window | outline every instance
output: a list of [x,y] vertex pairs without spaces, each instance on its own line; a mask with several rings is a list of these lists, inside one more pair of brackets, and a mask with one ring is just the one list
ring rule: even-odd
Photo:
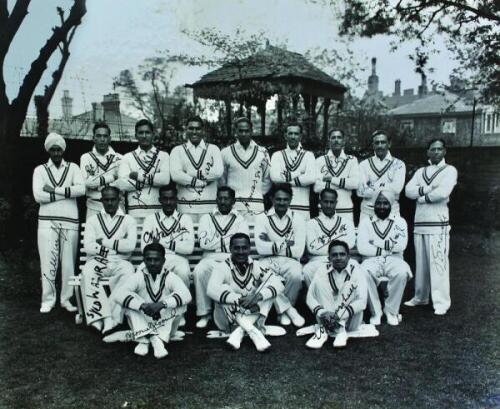
[[400,131],[404,132],[406,131],[411,133],[413,131],[414,127],[414,121],[412,120],[401,120],[400,123]]
[[456,121],[455,117],[450,119],[442,119],[441,126],[442,133],[447,134],[455,134],[456,132]]

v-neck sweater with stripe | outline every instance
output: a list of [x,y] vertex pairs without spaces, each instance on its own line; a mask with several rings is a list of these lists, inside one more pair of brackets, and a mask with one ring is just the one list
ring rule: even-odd
[[309,254],[314,257],[319,256],[328,257],[328,251],[329,243],[334,240],[340,240],[346,242],[351,250],[355,243],[355,229],[353,223],[347,218],[343,218],[336,214],[330,218],[321,213],[318,217],[310,220],[306,223],[306,247]]
[[448,204],[450,195],[457,182],[457,171],[455,167],[446,163],[443,159],[438,165],[431,165],[418,169],[406,187],[405,191],[408,198],[417,200],[414,224],[414,233],[419,234],[436,234],[449,233],[451,228],[449,218],[449,213]]
[[361,220],[358,228],[357,243],[357,247],[358,251],[361,255],[370,257],[375,256],[386,256],[391,255],[403,258],[403,253],[407,246],[408,238],[408,231],[406,222],[400,215],[392,214],[383,221],[375,216]]
[[[47,229],[59,227],[70,230],[79,230],[79,218],[76,198],[85,195],[85,186],[80,169],[75,163],[63,161],[58,169],[50,160],[45,164],[40,165],[35,168],[33,176],[33,194],[36,202],[40,204],[38,223],[39,228],[45,228]],[[46,193],[43,189],[45,185],[49,185],[55,188],[55,193]]]

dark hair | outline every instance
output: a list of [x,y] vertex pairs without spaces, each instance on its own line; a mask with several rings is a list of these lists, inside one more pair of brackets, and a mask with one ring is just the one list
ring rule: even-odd
[[138,128],[142,126],[146,125],[150,128],[151,132],[154,132],[154,127],[152,123],[152,122],[147,119],[141,119],[137,121],[135,125],[135,132],[137,132]]
[[298,127],[300,128],[300,132],[302,135],[303,131],[303,127],[302,124],[297,121],[292,121],[288,123],[287,123],[285,127],[285,131],[290,127]]
[[246,123],[251,127],[249,128],[253,129],[253,124],[250,119],[249,119],[246,117],[238,117],[234,122],[235,129],[240,123]]
[[336,190],[329,188],[324,188],[320,193],[319,195],[320,199],[323,199],[323,195],[326,193],[332,193],[334,194],[336,199],[338,198],[338,194]]
[[121,192],[119,188],[115,186],[107,185],[106,186],[105,185],[101,191],[101,197],[103,193],[103,192],[107,190],[109,190],[113,191],[119,196]]
[[375,130],[371,135],[371,142],[377,136],[381,135],[385,135],[387,139],[388,142],[392,141],[391,140],[391,138],[390,133],[384,130]]
[[444,148],[446,149],[446,143],[444,139],[440,138],[434,138],[430,140],[427,145],[427,149],[429,149],[433,143],[437,142],[441,142]]
[[345,249],[347,254],[350,254],[349,247],[346,242],[345,242],[341,240],[332,240],[329,245],[328,250],[328,254],[330,253],[331,249],[335,246],[341,246]]
[[234,241],[238,239],[246,239],[249,245],[250,245],[250,238],[246,233],[238,232],[231,236],[230,241],[230,247],[231,247]]
[[345,138],[345,133],[342,129],[338,128],[335,128],[330,131],[329,130],[328,137],[330,138],[333,132],[340,132],[343,138]]
[[235,196],[235,190],[228,186],[220,186],[217,188],[217,192],[216,196],[220,195],[218,194],[224,192],[229,192],[230,195],[234,200]]
[[162,192],[171,191],[175,192],[176,196],[177,194],[177,188],[175,183],[174,182],[170,182],[169,184],[161,186],[159,190],[159,194],[161,197]]
[[111,135],[111,130],[107,123],[106,123],[103,121],[99,121],[94,124],[92,132],[93,132],[93,135],[95,135],[96,130],[100,128],[104,128],[107,129],[108,135]]
[[293,196],[293,192],[292,187],[290,183],[276,183],[272,185],[270,192],[271,193],[271,197],[274,197],[277,192],[279,191],[283,191],[287,193],[291,196]]
[[186,126],[191,122],[198,122],[201,126],[202,127],[204,126],[204,122],[200,116],[196,115],[188,118],[186,122]]
[[151,251],[156,251],[162,254],[163,257],[165,257],[165,248],[161,244],[157,242],[153,242],[153,243],[148,244],[144,247],[143,252],[143,256],[145,256],[146,252]]

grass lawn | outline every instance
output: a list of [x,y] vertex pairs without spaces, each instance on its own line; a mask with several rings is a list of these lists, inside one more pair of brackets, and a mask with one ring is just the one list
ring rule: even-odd
[[[170,356],[160,361],[151,356],[141,358],[133,355],[133,344],[104,344],[97,333],[83,326],[76,326],[72,315],[58,308],[46,316],[39,313],[39,275],[37,254],[16,252],[0,258],[0,408],[296,408],[500,408],[500,330],[500,236],[498,232],[487,242],[479,234],[455,231],[452,237],[451,271],[452,275],[452,308],[445,317],[436,317],[430,307],[412,308],[402,307],[403,321],[399,328],[382,324],[380,338],[350,340],[346,349],[334,351],[329,341],[321,351],[308,351],[304,345],[307,338],[298,338],[291,332],[284,337],[271,339],[272,347],[269,353],[259,354],[246,338],[239,352],[228,351],[222,340],[207,340],[202,332],[196,331],[183,342],[168,345]],[[410,282],[404,300],[414,291]],[[193,314],[187,330],[193,330]]]

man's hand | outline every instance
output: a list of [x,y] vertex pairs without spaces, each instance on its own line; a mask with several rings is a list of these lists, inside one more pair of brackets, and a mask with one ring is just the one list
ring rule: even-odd
[[328,311],[327,311],[319,317],[319,319],[321,323],[327,330],[327,331],[332,332],[339,328],[340,326],[339,321],[340,321],[339,317],[335,313]]
[[132,171],[131,173],[130,171],[129,178],[133,180],[137,180],[138,178],[138,172],[134,171]]
[[100,239],[96,239],[96,243],[102,246],[103,238],[98,238]]
[[375,240],[371,239],[369,240],[369,244],[374,245],[374,241]]
[[325,182],[330,182],[332,180],[332,176],[328,175],[326,176],[324,176],[322,180]]
[[271,241],[267,233],[266,232],[262,232],[259,236],[259,238],[263,241],[269,242]]
[[290,247],[294,246],[295,242],[294,240],[286,240],[285,242],[288,247]]
[[45,186],[44,184],[43,191],[50,193],[54,193],[55,192],[55,188],[53,186],[46,184]]
[[140,310],[150,317],[154,318],[155,316],[159,316],[160,311],[164,308],[163,303],[159,302],[155,303],[143,303],[140,308]]
[[263,297],[261,293],[256,294],[254,293],[250,293],[240,298],[240,299],[239,303],[242,308],[251,310],[253,312],[254,308],[258,310],[258,302],[262,301]]

